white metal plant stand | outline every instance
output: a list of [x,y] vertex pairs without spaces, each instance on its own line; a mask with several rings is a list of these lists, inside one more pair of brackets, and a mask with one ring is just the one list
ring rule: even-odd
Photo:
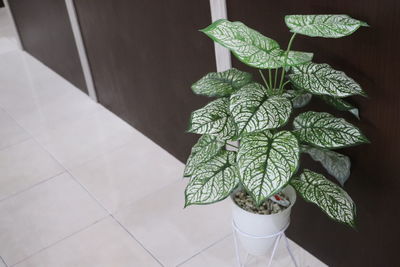
[[236,225],[234,221],[235,220],[232,220],[233,234],[234,235],[235,249],[237,262],[239,267],[245,267],[249,254],[247,251],[243,261],[240,255],[238,235],[244,236],[249,238],[260,239],[265,239],[276,238],[274,244],[272,252],[270,257],[269,260],[267,258],[268,263],[267,267],[270,267],[280,241],[282,238],[285,240],[286,248],[293,262],[295,267],[299,267],[292,251],[289,245],[288,239],[287,238],[285,234],[285,232],[288,227],[290,223],[289,223],[282,229],[276,233],[266,236],[256,236],[248,234],[240,230]]

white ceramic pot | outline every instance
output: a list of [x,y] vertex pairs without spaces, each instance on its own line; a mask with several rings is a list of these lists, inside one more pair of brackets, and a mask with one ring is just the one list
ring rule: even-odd
[[[296,200],[296,193],[292,186],[289,185],[282,191],[289,199],[291,203],[289,207],[279,213],[268,215],[262,215],[249,212],[241,208],[234,202],[233,198],[234,194],[231,195],[233,210],[233,219],[236,226],[239,230],[249,235],[256,236],[269,236],[277,233],[283,229],[289,223],[291,210]],[[276,237],[265,239],[256,239],[237,233],[238,240],[248,253],[258,256],[267,254],[271,249],[272,250]]]

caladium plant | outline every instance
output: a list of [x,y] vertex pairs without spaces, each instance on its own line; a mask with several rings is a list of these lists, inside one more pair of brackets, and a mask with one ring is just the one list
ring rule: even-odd
[[276,41],[263,35],[240,22],[231,22],[224,19],[216,21],[202,31],[214,41],[227,48],[242,62],[259,70],[262,83],[255,81],[251,74],[233,68],[223,72],[209,73],[192,85],[193,93],[216,98],[204,107],[193,112],[190,121],[189,132],[203,135],[194,146],[186,164],[184,176],[190,178],[185,193],[185,206],[196,204],[208,204],[223,200],[231,194],[234,189],[241,185],[258,205],[273,197],[290,183],[305,200],[317,205],[332,219],[354,227],[355,204],[347,193],[337,184],[322,175],[306,169],[298,175],[300,153],[306,153],[321,164],[343,186],[350,174],[350,159],[346,156],[334,151],[336,149],[368,142],[368,140],[357,127],[343,119],[324,112],[306,111],[291,119],[294,108],[305,107],[314,95],[341,111],[349,111],[358,118],[359,110],[343,99],[353,95],[366,95],[358,83],[341,71],[335,69],[327,64],[320,64],[312,62],[313,53],[290,50],[296,34],[314,37],[337,38],[349,35],[362,26],[369,26],[364,22],[354,19],[346,15],[290,15],[285,17],[286,24],[293,34],[285,51]]

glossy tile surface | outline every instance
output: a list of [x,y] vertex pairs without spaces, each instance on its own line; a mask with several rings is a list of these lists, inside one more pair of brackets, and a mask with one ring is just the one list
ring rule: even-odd
[[134,240],[125,231],[114,219],[108,217],[84,230],[38,253],[32,257],[21,263],[16,265],[18,267],[40,267],[44,266],[61,267],[112,267],[129,267],[133,266],[154,267],[162,266]]
[[127,143],[135,137],[133,129],[109,111],[104,108],[100,107],[97,111],[87,114],[81,116],[75,120],[68,123],[63,123],[51,130],[42,133],[36,136],[37,141],[42,144],[44,148],[50,152],[59,162],[68,168],[77,166],[105,153],[109,153],[113,150]]
[[172,182],[176,181],[181,179],[183,171],[183,164],[161,149],[140,133],[135,131],[135,136],[133,141],[112,152],[104,154],[78,167],[71,170],[71,172],[108,210],[112,212],[159,190]]
[[34,140],[30,139],[13,146],[0,150],[0,172],[1,176],[0,181],[0,200],[5,198],[20,191],[28,188],[40,182],[57,175],[64,171],[64,168],[59,164],[40,146]]
[[183,208],[184,202],[184,195],[185,181],[178,181],[120,210],[114,216],[150,251],[159,259],[164,266],[175,266],[185,260],[226,236],[231,232],[230,226],[231,214],[230,203],[226,201],[212,205],[202,206],[191,206],[185,209]]
[[0,254],[8,265],[12,265],[32,255],[42,249],[53,244],[58,241],[92,224],[98,220],[106,216],[104,209],[98,205],[80,185],[73,180],[69,174],[64,173],[50,180],[36,186],[16,196],[12,197],[0,202],[0,239]]

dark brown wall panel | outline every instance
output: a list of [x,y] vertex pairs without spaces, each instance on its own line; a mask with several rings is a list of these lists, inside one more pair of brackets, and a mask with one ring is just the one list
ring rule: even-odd
[[72,31],[65,4],[65,0],[9,0],[9,4],[15,19],[18,31],[20,35],[23,47],[29,53],[86,93],[87,90],[79,57]]
[[205,104],[205,99],[194,95],[190,89],[190,85],[204,74],[215,70],[215,60],[213,52],[213,44],[204,35],[197,31],[210,23],[209,1],[170,0],[166,1],[148,0],[144,1],[120,0],[116,1],[102,0],[76,0],[75,3],[99,101],[111,110],[155,141],[181,160],[185,160],[197,136],[185,133],[191,111]]
[[[369,98],[355,97],[351,100],[360,108],[362,121],[358,121],[347,114],[337,112],[314,100],[310,108],[317,111],[328,111],[344,117],[362,128],[370,139],[372,144],[341,150],[352,158],[352,175],[344,187],[356,203],[358,208],[358,227],[356,231],[331,221],[321,212],[310,204],[299,201],[293,211],[292,224],[289,231],[290,237],[318,257],[331,266],[398,266],[398,249],[400,209],[399,210],[400,176],[399,166],[400,160],[400,91],[397,84],[400,61],[400,51],[397,47],[400,41],[399,28],[400,22],[400,2],[396,0],[369,0],[337,1],[327,0],[275,1],[255,0],[248,2],[237,0],[228,0],[228,13],[231,20],[239,20],[280,42],[284,48],[291,37],[282,17],[287,14],[346,14],[368,22],[372,27],[359,29],[353,36],[337,39],[328,39],[297,36],[292,49],[315,52],[314,61],[320,63],[325,62],[330,64],[335,68],[342,70],[359,82],[368,94]],[[322,171],[319,165],[311,164],[310,158],[304,158],[305,165],[318,171]],[[248,69],[236,60],[233,65],[242,69]]]

